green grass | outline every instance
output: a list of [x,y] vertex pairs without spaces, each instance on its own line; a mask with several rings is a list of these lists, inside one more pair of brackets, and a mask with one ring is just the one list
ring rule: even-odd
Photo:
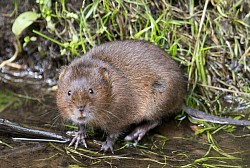
[[0,89],[0,113],[4,111],[7,108],[11,106],[12,107],[17,108],[20,104],[20,103],[17,98],[13,93],[9,91],[5,91]]
[[[0,116],[2,112],[8,108],[13,107],[13,108],[17,108],[20,104],[20,103],[16,97],[17,96],[12,95],[14,94],[8,91],[4,91],[0,89]],[[10,147],[8,148],[12,148],[12,146],[8,144],[1,140],[0,141],[0,145]]]

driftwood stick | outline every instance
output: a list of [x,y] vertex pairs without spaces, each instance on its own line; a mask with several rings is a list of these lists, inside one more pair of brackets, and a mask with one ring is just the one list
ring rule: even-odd
[[4,119],[0,119],[0,131],[3,132],[8,133],[13,135],[17,135],[21,136],[30,137],[37,138],[35,139],[42,138],[51,139],[52,143],[55,140],[59,140],[67,142],[71,141],[70,140],[69,138],[56,134],[56,133],[39,130],[30,128],[27,128],[17,124],[9,121],[9,120]]

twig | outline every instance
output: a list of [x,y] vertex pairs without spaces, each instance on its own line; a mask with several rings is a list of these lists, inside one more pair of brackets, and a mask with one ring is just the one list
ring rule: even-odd
[[4,61],[0,64],[0,69],[4,67],[6,65],[12,62],[16,59],[18,55],[18,50],[19,52],[17,44],[14,44],[15,48],[15,52],[13,56],[9,59]]
[[34,129],[23,127],[17,124],[16,124],[4,119],[0,119],[0,128],[1,132],[6,132],[12,134],[25,136],[39,138],[44,138],[60,140],[67,142],[71,141],[70,140],[70,139],[57,134],[52,132],[50,132]]
[[7,109],[8,108],[12,106],[13,104],[14,103],[18,100],[14,100],[10,102],[1,109],[0,108],[0,113],[1,113]]
[[232,93],[238,94],[250,97],[250,93],[247,93],[235,91],[223,88],[212,86],[207,85],[199,83],[198,84],[198,85],[209,88],[216,90],[219,90]]
[[245,51],[243,55],[242,55],[239,61],[241,62],[244,58],[245,59],[246,56],[249,55],[250,55],[250,47],[246,50]]

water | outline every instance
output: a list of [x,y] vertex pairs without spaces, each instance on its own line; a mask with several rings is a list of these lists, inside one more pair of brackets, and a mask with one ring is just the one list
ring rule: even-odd
[[[204,133],[196,136],[194,131],[200,130],[203,128],[193,124],[186,119],[180,122],[172,118],[168,120],[164,121],[162,125],[151,131],[146,136],[135,148],[132,143],[127,147],[121,136],[114,147],[117,149],[113,155],[109,153],[105,154],[99,151],[100,147],[92,141],[95,140],[104,140],[104,135],[102,131],[97,129],[93,132],[93,128],[89,130],[89,136],[87,140],[88,145],[88,149],[80,148],[76,151],[72,148],[68,148],[66,144],[42,142],[15,142],[10,139],[16,135],[0,133],[0,140],[5,143],[13,147],[13,148],[4,145],[0,145],[0,157],[1,163],[0,167],[57,167],[66,167],[70,165],[75,165],[91,167],[178,167],[182,166],[193,167],[206,167],[206,165],[213,165],[216,167],[225,167],[229,166],[244,167],[250,167],[250,131],[245,127],[236,127],[236,131],[232,133],[227,133],[223,130],[219,130],[212,135],[214,142],[219,149],[212,146],[211,138],[209,139],[209,134]],[[3,110],[1,110],[0,117],[29,127],[58,133],[64,135],[68,128],[64,127],[61,119],[55,105],[54,93],[45,88],[33,89],[28,86],[8,87],[4,84],[0,84],[0,94],[7,98],[11,97],[14,103]],[[6,92],[6,88],[10,89],[16,93],[13,98]]]

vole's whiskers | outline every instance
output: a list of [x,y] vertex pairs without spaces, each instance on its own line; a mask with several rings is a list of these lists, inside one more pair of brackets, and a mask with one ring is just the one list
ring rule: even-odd
[[107,116],[110,120],[112,116],[113,117],[118,119],[120,118],[116,116],[118,115],[116,115],[112,112],[104,109],[94,108],[99,112],[104,112],[110,115],[106,115],[106,118]]
[[52,119],[53,121],[52,126],[56,124],[57,122],[58,124],[58,120],[60,119],[60,114],[58,114]]
[[101,105],[111,105],[111,103],[98,103]]
[[101,111],[103,111],[109,114],[118,119],[120,118],[118,117],[116,117],[118,116],[113,113],[107,110],[101,109]]

